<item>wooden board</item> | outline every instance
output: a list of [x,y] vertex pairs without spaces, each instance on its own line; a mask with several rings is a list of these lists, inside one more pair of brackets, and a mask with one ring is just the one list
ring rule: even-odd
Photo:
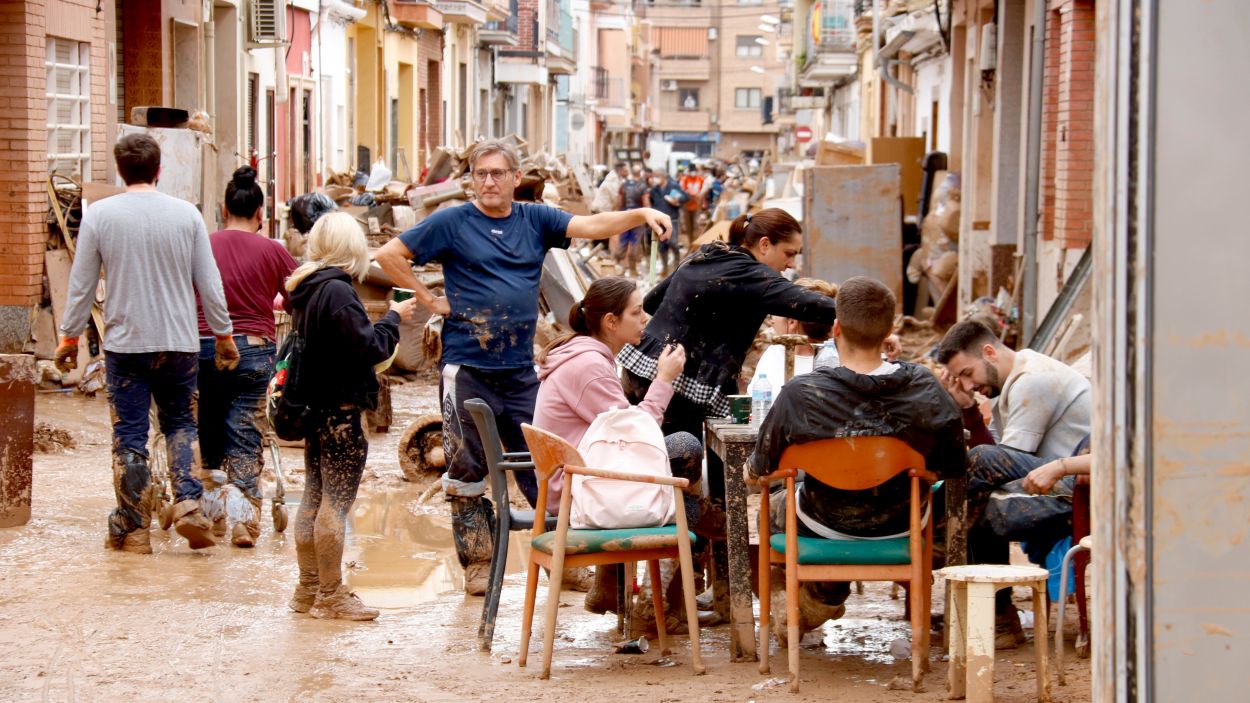
[[863,165],[865,157],[864,149],[822,140],[819,145],[816,154],[816,165],[821,166],[850,165]]
[[920,137],[879,137],[871,140],[868,147],[866,163],[870,165],[897,164],[900,168],[904,213],[910,215],[917,215],[923,175],[921,165],[925,152],[925,140]]
[[817,166],[804,172],[804,224],[802,274],[839,284],[852,276],[863,275],[878,279],[893,290],[900,306],[902,301],[902,252],[898,165],[891,164],[871,166]]
[[[45,251],[45,265],[48,278],[55,326],[58,331],[64,318],[68,293],[70,272],[72,265],[69,252],[63,249]],[[65,376],[62,382],[65,386],[76,385],[81,379],[85,368],[91,359],[86,340],[82,339],[79,344],[78,367]]]

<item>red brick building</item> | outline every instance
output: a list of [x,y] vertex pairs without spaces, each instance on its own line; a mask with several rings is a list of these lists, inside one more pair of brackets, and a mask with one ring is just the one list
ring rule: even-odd
[[104,180],[113,174],[109,147],[115,128],[116,92],[109,82],[110,51],[117,50],[107,39],[114,33],[114,3],[103,3],[98,11],[95,0],[27,0],[0,3],[0,198],[5,203],[0,209],[0,353],[20,353],[31,337],[32,313],[43,295],[42,277],[49,205],[46,181],[52,171],[77,180]]
[[1046,74],[1043,98],[1043,124],[1042,219],[1041,232],[1044,239],[1055,239],[1063,248],[1086,248],[1091,242],[1093,216],[1095,25],[1095,9],[1093,0],[1049,0],[1046,30]]

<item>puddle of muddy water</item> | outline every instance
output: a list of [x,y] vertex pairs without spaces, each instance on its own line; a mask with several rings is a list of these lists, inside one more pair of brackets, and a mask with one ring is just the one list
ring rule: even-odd
[[[440,595],[457,592],[462,588],[463,573],[455,554],[449,517],[442,514],[423,512],[419,503],[420,491],[415,488],[401,487],[386,491],[362,491],[348,519],[347,541],[344,549],[345,581],[364,601],[375,607],[386,609],[408,608],[434,600]],[[523,570],[527,557],[528,541],[522,533],[513,533],[509,546],[506,574],[514,574]],[[287,501],[293,517],[301,498],[301,491],[287,492]]]

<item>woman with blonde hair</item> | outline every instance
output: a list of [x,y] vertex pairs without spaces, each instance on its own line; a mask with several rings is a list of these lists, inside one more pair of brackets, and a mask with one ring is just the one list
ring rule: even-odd
[[293,313],[293,327],[306,341],[301,363],[301,395],[313,414],[305,440],[306,486],[294,526],[299,581],[289,605],[292,610],[322,619],[373,620],[379,612],[366,606],[342,584],[341,567],[346,518],[356,496],[369,448],[360,423],[360,411],[376,408],[379,386],[373,366],[390,358],[398,342],[400,321],[411,319],[416,303],[415,298],[393,304],[377,323],[371,323],[363,305],[352,286],[352,278],[363,279],[370,266],[367,241],[355,219],[344,213],[330,213],[317,220],[306,241],[308,261],[293,271],[286,284]]

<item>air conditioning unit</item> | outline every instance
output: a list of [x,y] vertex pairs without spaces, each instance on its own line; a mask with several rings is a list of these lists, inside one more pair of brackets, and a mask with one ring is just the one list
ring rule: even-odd
[[249,46],[256,47],[270,47],[285,44],[285,21],[286,9],[284,0],[251,0],[249,15]]
[[662,80],[660,86],[661,90],[667,92],[674,92],[678,90],[678,85],[676,80],[670,80]]

